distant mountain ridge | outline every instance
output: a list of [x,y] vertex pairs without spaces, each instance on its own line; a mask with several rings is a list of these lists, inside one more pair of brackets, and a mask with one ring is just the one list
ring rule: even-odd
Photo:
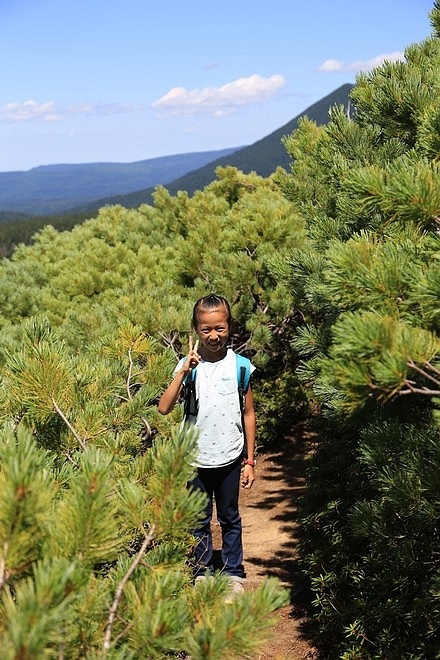
[[[203,188],[215,179],[215,169],[219,166],[233,166],[246,173],[253,171],[266,178],[279,167],[289,169],[290,159],[281,141],[283,136],[291,134],[298,126],[300,118],[306,116],[320,125],[328,123],[330,106],[339,105],[348,106],[352,84],[345,84],[309,107],[302,113],[280,128],[249,146],[213,151],[163,157],[128,164],[114,163],[101,163],[78,165],[52,165],[35,168],[27,172],[0,173],[0,221],[8,216],[1,211],[10,211],[37,216],[56,214],[93,214],[101,207],[110,204],[118,204],[130,208],[136,208],[143,203],[151,204],[153,191],[159,185],[164,185],[171,194],[175,194],[181,189],[191,194]],[[104,192],[95,194],[100,185]],[[151,176],[153,180],[147,181],[146,176]],[[13,177],[22,175],[21,180]]]
[[121,194],[134,192],[140,189],[154,187],[160,184],[165,184],[188,172],[198,168],[219,157],[225,157],[241,147],[236,147],[219,150],[189,153],[160,157],[128,163],[116,163],[60,164],[41,166],[25,171],[0,172],[0,211],[12,211],[35,215],[64,212],[69,211],[72,207],[82,205],[102,197],[113,195],[117,191]]

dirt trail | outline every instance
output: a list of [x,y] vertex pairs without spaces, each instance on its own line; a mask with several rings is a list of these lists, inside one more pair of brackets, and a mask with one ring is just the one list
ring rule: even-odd
[[[316,660],[318,656],[312,645],[302,634],[301,626],[307,619],[307,599],[308,595],[304,579],[298,567],[296,550],[297,536],[297,502],[304,489],[304,470],[306,457],[311,445],[310,441],[302,436],[302,430],[299,428],[297,435],[283,441],[277,450],[259,456],[256,471],[256,480],[251,490],[242,489],[240,493],[240,507],[243,525],[244,563],[246,574],[246,589],[257,588],[265,576],[276,576],[291,593],[291,604],[281,609],[279,622],[273,629],[274,633],[268,645],[255,655],[256,660]],[[214,538],[219,534],[219,530],[214,533]]]

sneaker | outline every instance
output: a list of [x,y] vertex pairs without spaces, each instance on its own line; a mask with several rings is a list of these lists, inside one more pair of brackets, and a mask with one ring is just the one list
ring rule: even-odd
[[230,587],[229,592],[226,597],[225,600],[226,603],[232,603],[235,597],[240,594],[244,593],[244,578],[237,576],[230,576]]

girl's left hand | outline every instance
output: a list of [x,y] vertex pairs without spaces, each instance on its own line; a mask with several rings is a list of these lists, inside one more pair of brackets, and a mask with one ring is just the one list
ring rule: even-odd
[[255,480],[254,468],[251,465],[245,464],[243,468],[241,479],[241,484],[243,488],[250,489],[252,486]]

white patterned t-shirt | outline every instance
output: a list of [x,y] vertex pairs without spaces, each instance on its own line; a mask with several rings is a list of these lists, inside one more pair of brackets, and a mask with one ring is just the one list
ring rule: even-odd
[[[227,466],[241,456],[244,446],[244,437],[238,390],[236,356],[232,349],[228,349],[225,358],[216,362],[210,362],[201,360],[196,369],[195,385],[198,404],[198,413],[196,417],[191,416],[185,421],[194,425],[199,432],[198,437],[198,454],[196,460],[196,467],[208,468]],[[176,367],[175,372],[181,368],[185,359],[184,357]],[[251,374],[256,368],[251,365]]]

